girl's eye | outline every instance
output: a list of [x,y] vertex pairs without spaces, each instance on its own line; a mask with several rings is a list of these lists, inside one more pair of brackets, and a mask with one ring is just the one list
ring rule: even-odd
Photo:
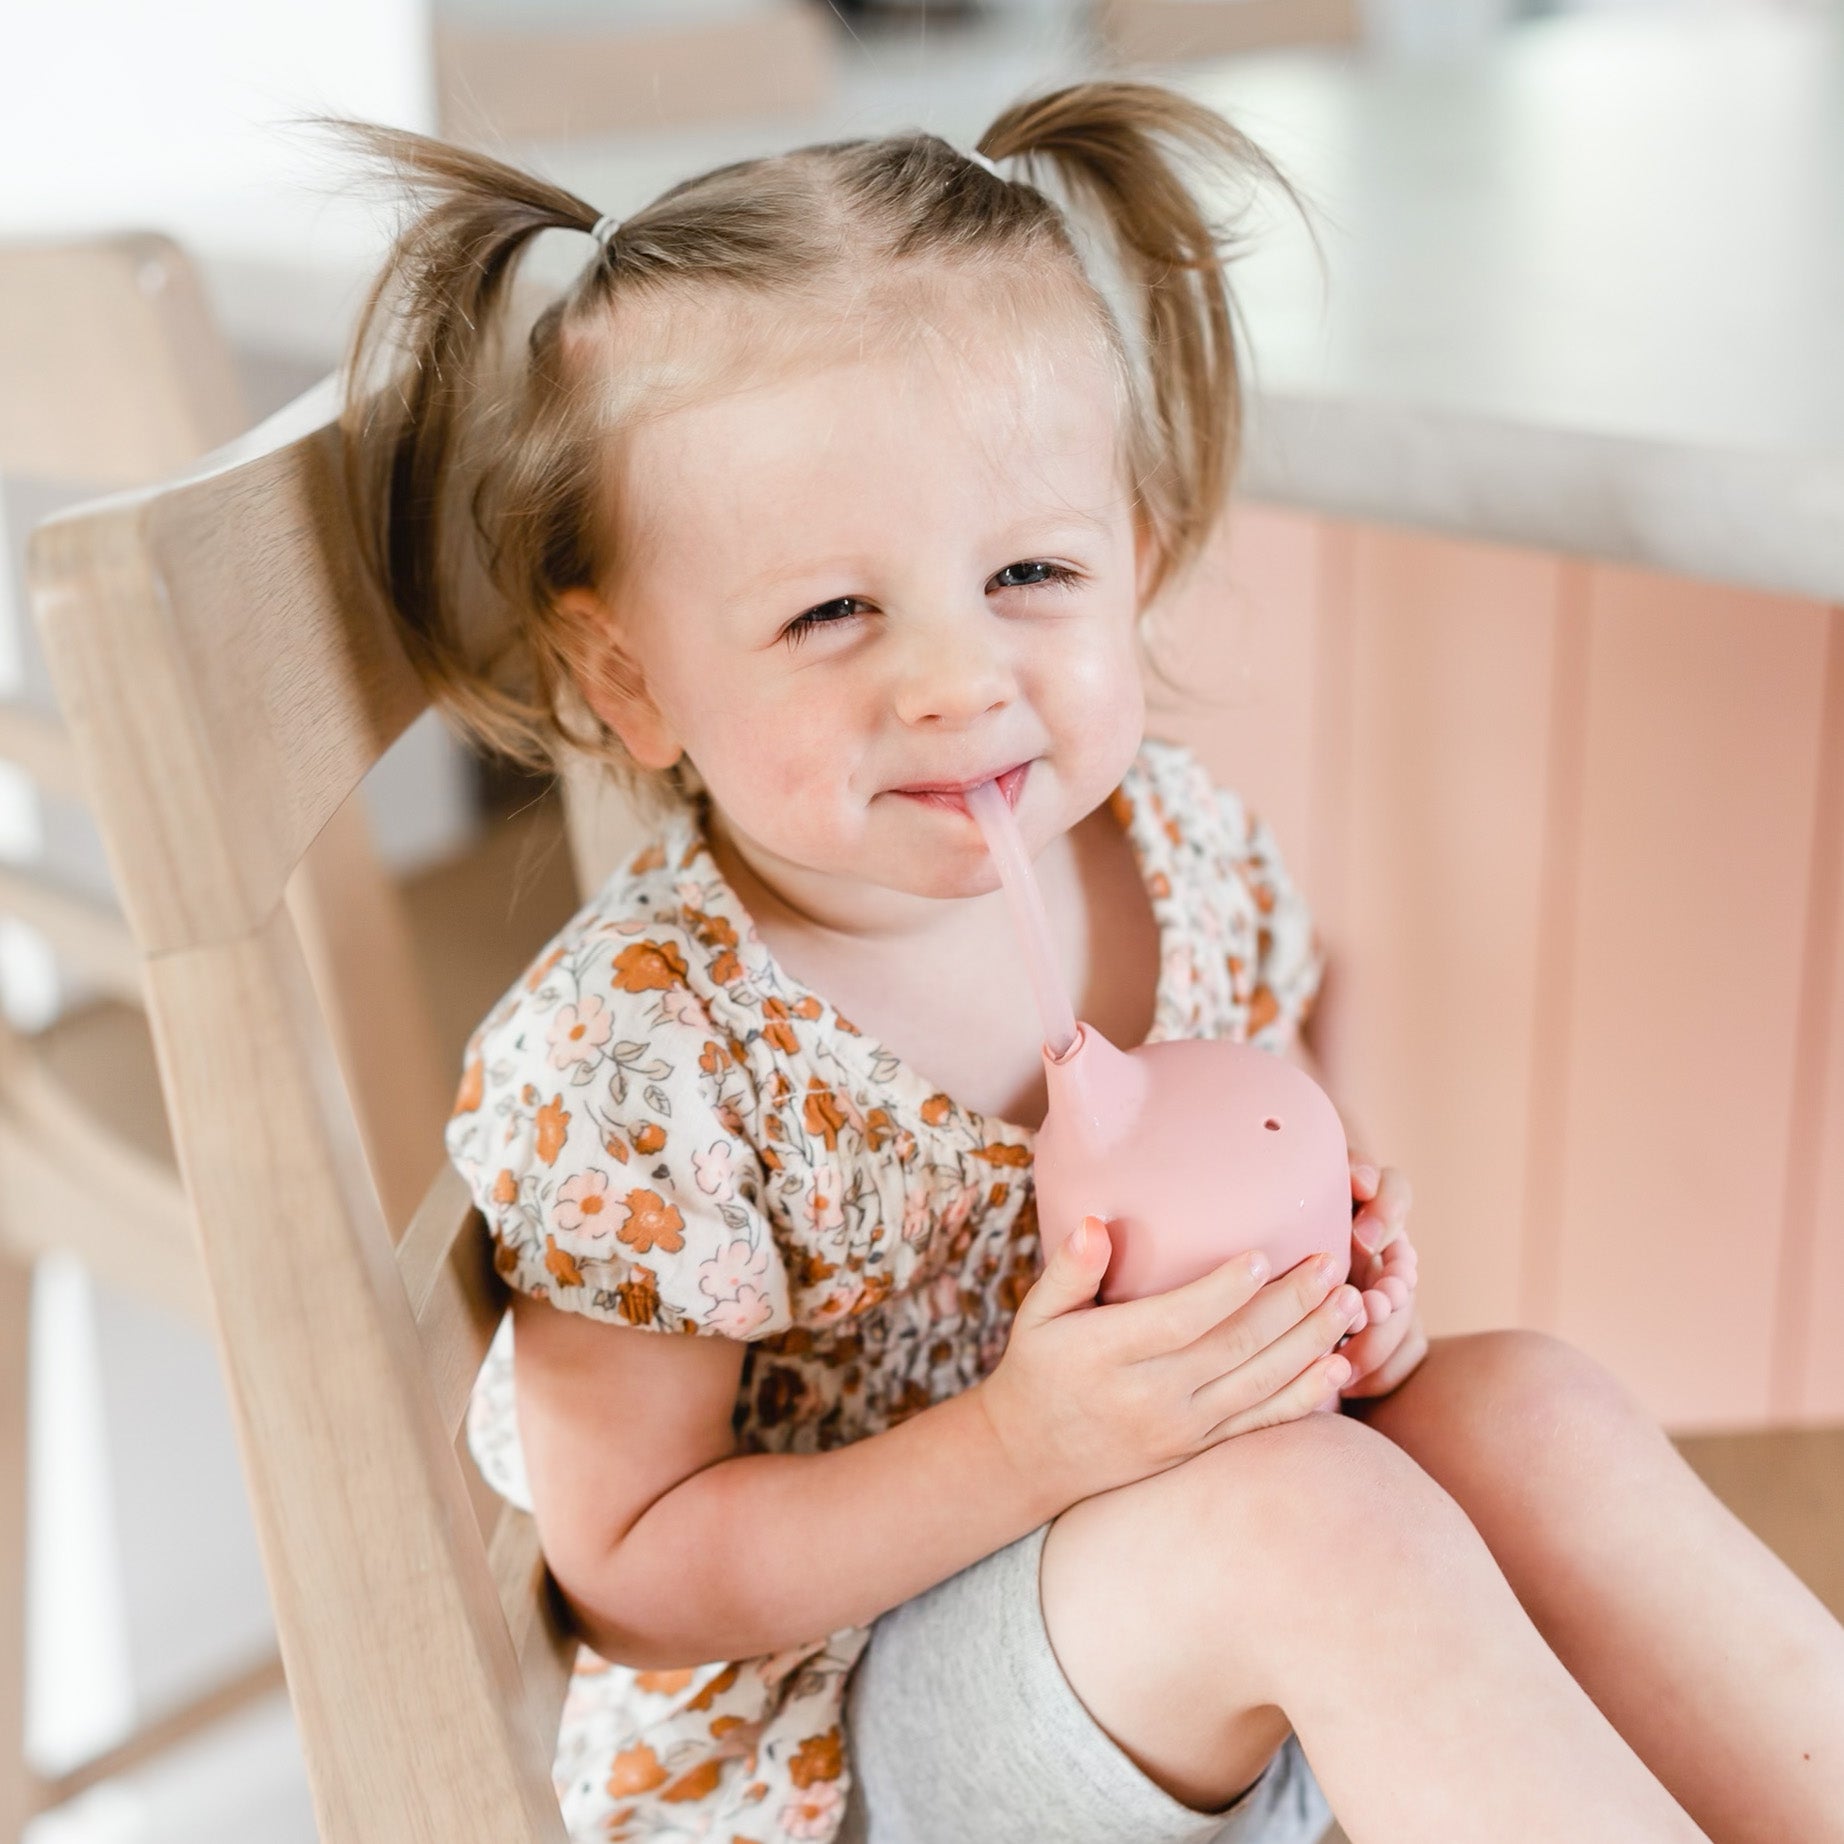
[[[831,627],[840,621],[851,620],[860,604],[856,596],[842,596],[836,601],[823,601],[792,619],[782,631],[782,639],[795,648],[817,627]],[[1069,585],[1078,574],[1059,564],[1033,559],[1021,564],[1008,564],[994,576],[988,588],[1036,588],[1043,585]],[[1019,581],[1004,581],[1020,572],[1037,572]]]
[[988,587],[1007,588],[1034,586],[1047,583],[1068,583],[1075,580],[1075,572],[1063,566],[1042,560],[1028,560],[1009,565],[995,574]]
[[797,645],[815,628],[849,618],[859,610],[858,598],[839,598],[807,610],[793,620],[783,632],[782,638],[791,645]]

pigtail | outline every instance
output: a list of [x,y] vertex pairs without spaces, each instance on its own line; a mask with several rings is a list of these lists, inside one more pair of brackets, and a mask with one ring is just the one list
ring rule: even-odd
[[1133,463],[1137,485],[1159,556],[1148,599],[1193,560],[1222,510],[1239,454],[1243,415],[1236,311],[1224,268],[1244,239],[1238,227],[1210,222],[1197,192],[1221,193],[1229,182],[1272,182],[1305,215],[1291,184],[1264,153],[1215,111],[1161,87],[1105,80],[1081,84],[1012,106],[995,121],[979,142],[979,152],[994,160],[1019,158],[1029,175],[1046,161],[1073,206],[1099,210],[1141,325],[1120,330],[1144,364],[1143,412]]
[[[500,608],[475,607],[466,565],[477,554],[495,579],[504,539],[483,517],[482,494],[497,497],[483,451],[504,452],[514,424],[537,421],[551,429],[550,454],[521,456],[554,481],[566,458],[555,451],[570,444],[557,416],[531,418],[531,398],[563,398],[556,305],[541,318],[521,373],[508,383],[495,376],[516,260],[535,236],[549,229],[592,230],[598,214],[569,192],[486,156],[408,132],[352,122],[329,123],[417,200],[360,312],[349,352],[343,434],[350,510],[372,573],[395,613],[407,651],[431,692],[483,741],[535,767],[544,764],[547,720],[554,726],[560,673],[554,650],[535,644],[527,622],[505,618],[507,600],[516,611],[524,585],[500,583]],[[588,580],[589,559],[557,555],[585,543],[573,506],[537,541],[548,566],[562,566],[565,580]],[[478,554],[457,541],[469,526],[485,543]]]

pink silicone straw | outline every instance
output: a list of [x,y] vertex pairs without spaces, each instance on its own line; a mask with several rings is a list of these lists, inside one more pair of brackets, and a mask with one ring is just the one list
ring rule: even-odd
[[1006,900],[1024,955],[1051,1056],[1060,1058],[1076,1040],[1077,1023],[1058,964],[1039,887],[1006,798],[994,780],[966,789],[964,798],[997,865]]

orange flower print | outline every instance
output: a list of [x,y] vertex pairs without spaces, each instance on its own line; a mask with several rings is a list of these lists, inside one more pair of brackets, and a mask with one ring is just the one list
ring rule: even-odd
[[484,1061],[480,1057],[468,1060],[451,1114],[456,1117],[477,1111],[480,1107],[484,1096]]
[[574,1257],[569,1253],[559,1249],[554,1239],[548,1234],[545,1239],[544,1266],[560,1286],[575,1288],[586,1284]]
[[613,1228],[608,1209],[608,1175],[600,1170],[590,1168],[572,1175],[557,1189],[554,1206],[554,1219],[558,1228],[568,1234],[573,1245],[579,1252],[602,1252],[612,1240]]
[[697,938],[707,947],[734,948],[739,944],[735,927],[725,918],[712,915],[696,907],[687,905],[684,914]]
[[535,1144],[538,1157],[547,1165],[554,1165],[565,1144],[567,1129],[571,1116],[562,1106],[562,1096],[558,1094],[538,1109],[535,1119]]
[[517,1200],[517,1183],[513,1173],[508,1169],[501,1169],[496,1176],[491,1195],[494,1203],[504,1205],[511,1204]]
[[1266,983],[1260,983],[1256,987],[1250,1003],[1247,1029],[1251,1035],[1261,1030],[1274,1021],[1279,1015],[1279,1005],[1276,996]]
[[687,1802],[705,1799],[717,1787],[724,1763],[723,1756],[713,1756],[692,1769],[661,1791],[659,1796],[662,1801],[675,1802]]
[[651,1189],[637,1189],[628,1192],[625,1201],[628,1217],[616,1232],[620,1241],[639,1253],[649,1253],[656,1247],[667,1253],[676,1253],[684,1246],[682,1234],[683,1219],[677,1209]]
[[631,1279],[620,1284],[616,1290],[621,1318],[627,1323],[638,1327],[657,1322],[659,1299],[656,1276],[646,1265],[636,1265]]
[[807,1788],[821,1782],[837,1780],[843,1771],[841,1728],[833,1727],[824,1734],[805,1738],[788,1762],[789,1777],[797,1787]]
[[810,994],[795,1002],[792,1008],[793,1015],[809,1021],[818,1020],[822,1015],[822,1007],[818,999]]
[[711,960],[707,969],[712,980],[721,985],[728,985],[740,980],[743,974],[742,963],[734,950],[726,949]]
[[714,1041],[706,1041],[699,1058],[699,1067],[707,1076],[717,1076],[730,1060],[727,1053]]
[[643,1123],[634,1130],[632,1137],[634,1150],[644,1156],[650,1156],[659,1152],[666,1143],[666,1132],[657,1123],[649,1121]]
[[846,1118],[833,1091],[822,1083],[818,1077],[813,1077],[803,1107],[803,1118],[809,1132],[823,1139],[828,1151],[837,1151],[839,1131]]
[[872,1310],[891,1294],[894,1285],[893,1278],[887,1268],[866,1275],[861,1292],[850,1304],[850,1310],[854,1316],[860,1316]]
[[661,991],[686,984],[687,964],[681,950],[671,941],[644,940],[626,947],[615,957],[612,984],[616,989],[630,992]]
[[668,1776],[652,1747],[642,1744],[615,1756],[606,1785],[609,1795],[617,1800],[650,1791],[664,1783]]
[[994,1142],[979,1148],[975,1156],[990,1164],[1021,1168],[1030,1165],[1032,1155],[1028,1148],[1020,1145]]
[[952,1107],[950,1099],[945,1094],[937,1093],[927,1098],[921,1106],[920,1113],[924,1122],[930,1125],[940,1126],[948,1117]]
[[628,868],[629,874],[637,877],[662,867],[665,861],[664,846],[660,843],[656,842],[642,849],[630,862]]
[[767,1041],[785,1054],[792,1055],[798,1052],[799,1040],[791,1024],[787,1022],[789,1014],[786,1003],[770,996],[762,1003],[765,1022],[762,1034]]
[[686,1709],[708,1714],[712,1711],[716,1698],[733,1688],[740,1676],[740,1663],[730,1662],[711,1677],[685,1705]]
[[565,1004],[557,1009],[549,1028],[550,1063],[559,1070],[590,1069],[600,1060],[613,1032],[613,1017],[598,995],[585,995],[579,1004]]
[[883,1107],[874,1107],[866,1114],[863,1129],[868,1147],[873,1152],[880,1151],[884,1143],[892,1137],[895,1131],[890,1114]]
[[665,1669],[643,1669],[636,1672],[634,1682],[636,1688],[648,1694],[675,1695],[689,1685],[694,1675],[693,1667]]

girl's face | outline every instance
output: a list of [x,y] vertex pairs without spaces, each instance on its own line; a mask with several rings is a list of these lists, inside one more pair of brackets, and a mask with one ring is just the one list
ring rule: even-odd
[[1004,336],[1026,316],[991,303],[993,283],[970,277],[950,289],[926,327],[640,423],[625,448],[618,489],[624,557],[608,603],[591,602],[644,680],[644,697],[594,700],[644,766],[664,767],[685,751],[710,791],[730,840],[764,878],[819,915],[838,911],[849,884],[937,899],[989,892],[997,881],[974,821],[950,789],[1000,775],[1032,853],[1097,807],[1117,784],[1142,739],[1143,703],[1135,641],[1140,545],[1119,458],[1116,383],[1093,330],[1080,323]]

